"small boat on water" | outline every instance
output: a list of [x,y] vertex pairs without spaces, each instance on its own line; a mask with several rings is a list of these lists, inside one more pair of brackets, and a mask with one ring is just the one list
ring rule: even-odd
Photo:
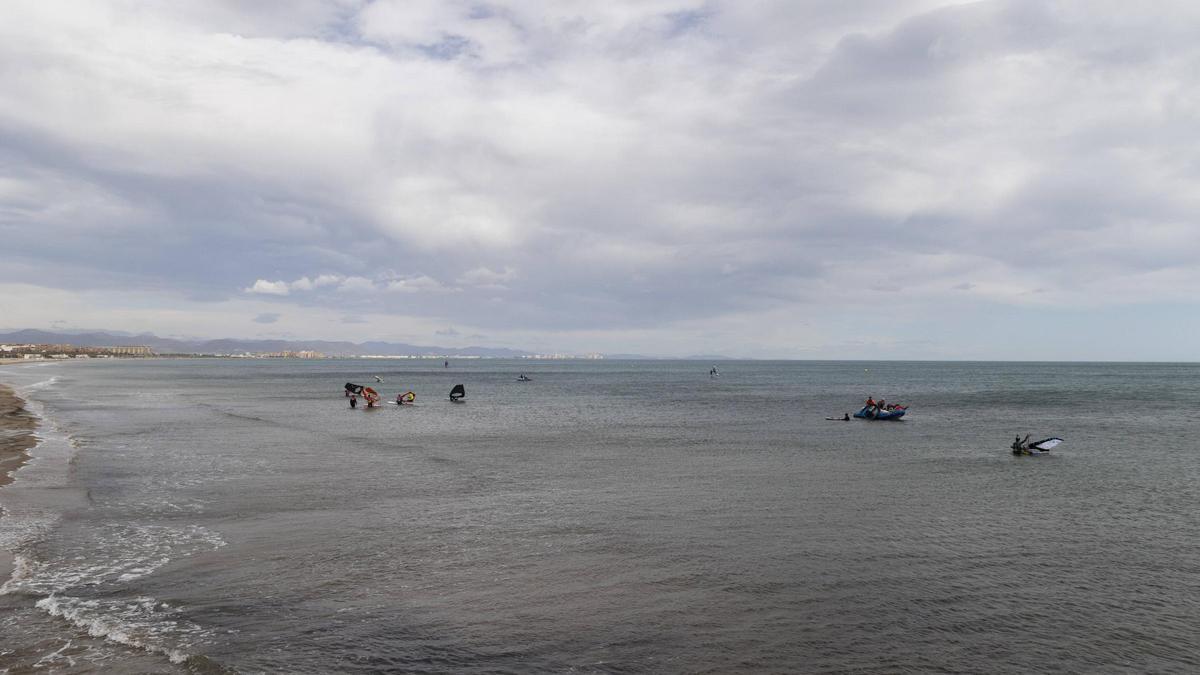
[[456,384],[449,393],[449,397],[452,402],[461,402],[465,398],[466,394],[464,385],[460,384]]
[[897,420],[901,418],[905,415],[907,408],[904,406],[896,406],[889,409],[881,409],[876,406],[865,406],[853,415],[856,418],[874,420]]

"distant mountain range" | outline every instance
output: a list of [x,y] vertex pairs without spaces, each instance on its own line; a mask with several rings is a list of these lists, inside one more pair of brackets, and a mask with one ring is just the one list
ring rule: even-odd
[[[510,358],[533,357],[536,353],[522,350],[473,346],[458,348],[375,341],[356,343],[345,341],[299,340],[265,340],[231,339],[196,340],[164,338],[148,333],[137,334],[110,330],[76,330],[48,331],[27,329],[9,332],[0,332],[0,344],[68,344],[84,347],[97,347],[139,345],[147,346],[161,354],[209,355],[294,351],[317,351],[329,356],[424,356]],[[638,354],[615,354],[603,354],[606,359],[621,360],[671,360],[678,357],[649,356]],[[682,360],[727,360],[732,357],[718,355],[689,355]]]
[[355,356],[376,355],[399,356],[443,356],[513,358],[533,356],[532,352],[504,348],[472,347],[457,348],[372,341],[361,343],[313,340],[244,340],[240,339],[186,340],[159,337],[149,333],[135,334],[102,331],[90,332],[53,332],[38,330],[21,330],[7,333],[0,333],[0,343],[69,344],[86,347],[97,347],[127,345],[146,345],[159,353],[176,354],[228,354],[291,351],[317,351],[329,356]]

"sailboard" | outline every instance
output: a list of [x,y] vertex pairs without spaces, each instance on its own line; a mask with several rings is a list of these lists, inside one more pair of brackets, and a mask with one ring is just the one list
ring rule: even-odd
[[460,402],[466,395],[465,387],[461,384],[456,384],[451,390],[449,394],[450,401]]
[[374,407],[376,403],[381,399],[377,391],[370,387],[362,387],[362,394],[367,402],[368,407]]
[[1014,455],[1040,455],[1049,454],[1050,450],[1063,442],[1063,439],[1056,437],[1051,437],[1027,444],[1019,439],[1014,441],[1011,447]]
[[397,405],[401,405],[410,404],[414,402],[416,397],[414,392],[408,391],[404,393],[397,396],[396,403]]
[[358,385],[353,383],[347,382],[344,386],[347,397],[351,394],[361,394],[364,388],[362,385]]

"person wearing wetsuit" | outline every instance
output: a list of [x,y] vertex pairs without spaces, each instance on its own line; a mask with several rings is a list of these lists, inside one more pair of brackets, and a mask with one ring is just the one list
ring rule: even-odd
[[353,394],[350,397],[350,407],[352,408],[356,408],[357,404],[357,396]]

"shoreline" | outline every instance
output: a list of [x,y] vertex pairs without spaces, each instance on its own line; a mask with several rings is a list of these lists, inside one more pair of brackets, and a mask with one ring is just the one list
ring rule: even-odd
[[[7,385],[0,384],[0,489],[14,480],[12,474],[30,459],[29,450],[37,444],[38,440],[35,434],[37,427],[37,419],[25,409],[23,400]],[[10,551],[0,551],[0,580],[7,580],[12,574],[13,556]],[[0,511],[0,518],[4,516]]]

